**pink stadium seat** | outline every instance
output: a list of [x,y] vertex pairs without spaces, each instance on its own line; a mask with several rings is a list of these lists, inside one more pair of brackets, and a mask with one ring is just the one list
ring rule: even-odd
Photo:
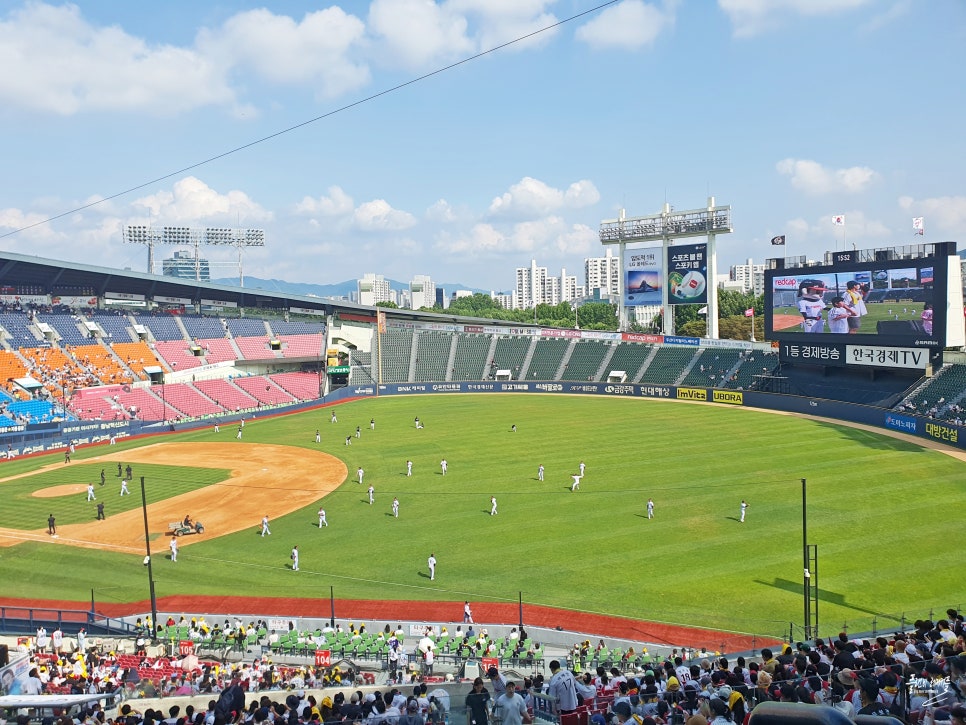
[[134,388],[128,393],[122,389],[118,394],[119,402],[124,406],[125,410],[130,411],[132,406],[137,406],[137,418],[150,421],[161,420],[175,420],[181,415],[176,409],[169,405],[165,406],[160,397],[161,393],[159,385],[155,395],[152,389]]
[[251,376],[253,377],[237,378],[233,381],[241,388],[264,404],[282,404],[294,402],[295,398],[277,385],[270,379],[264,376]]
[[220,362],[237,360],[239,357],[234,348],[230,340],[223,338],[213,338],[211,339],[200,339],[195,342],[203,349],[204,357],[204,361],[209,364]]
[[277,357],[276,352],[270,349],[268,336],[260,337],[240,337],[233,339],[241,351],[244,359],[252,360],[263,359],[274,359]]
[[206,397],[196,387],[183,383],[164,385],[164,400],[179,411],[185,416],[191,417],[222,413],[224,409]]
[[319,373],[292,372],[290,373],[280,373],[269,376],[274,382],[298,400],[306,401],[320,398],[319,393],[321,381]]
[[278,338],[282,345],[282,353],[284,357],[298,357],[321,358],[323,353],[324,337],[321,333],[319,334],[293,335],[280,335]]
[[191,343],[181,340],[176,341],[159,341],[155,342],[155,351],[168,365],[173,370],[180,370],[189,369],[201,366],[204,362],[200,357],[196,357],[190,350]]
[[194,386],[227,411],[231,411],[257,407],[258,401],[235,385],[230,381],[223,379],[197,381]]

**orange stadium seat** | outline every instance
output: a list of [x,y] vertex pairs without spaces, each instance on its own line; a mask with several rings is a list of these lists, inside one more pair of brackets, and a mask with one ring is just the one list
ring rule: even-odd
[[152,366],[163,367],[161,362],[146,342],[141,341],[129,343],[113,343],[113,350],[124,363],[142,380],[147,380],[148,376],[144,371],[144,366]]

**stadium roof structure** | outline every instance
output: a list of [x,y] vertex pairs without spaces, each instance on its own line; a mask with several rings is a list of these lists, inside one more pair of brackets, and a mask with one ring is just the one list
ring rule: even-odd
[[64,294],[66,290],[82,288],[89,289],[99,298],[108,293],[142,295],[149,300],[157,296],[189,299],[194,304],[201,304],[202,299],[233,303],[244,308],[282,309],[294,306],[327,314],[346,313],[375,316],[375,310],[384,311],[388,319],[417,320],[448,324],[486,324],[492,326],[520,327],[520,322],[469,317],[363,305],[335,299],[234,286],[63,261],[0,251],[0,288],[34,286],[51,295]]

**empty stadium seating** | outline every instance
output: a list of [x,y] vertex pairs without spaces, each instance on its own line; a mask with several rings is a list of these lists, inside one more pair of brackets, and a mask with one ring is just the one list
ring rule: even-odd
[[639,380],[643,384],[669,384],[674,382],[680,375],[683,369],[697,352],[697,348],[686,348],[670,346],[661,346]]
[[251,360],[270,359],[278,357],[276,351],[272,350],[269,344],[270,339],[267,335],[262,337],[235,337],[234,341],[241,353],[243,359]]
[[621,370],[626,373],[628,382],[636,381],[641,367],[654,350],[654,346],[649,344],[631,343],[619,343],[604,373],[605,377],[612,370]]
[[191,339],[225,338],[226,325],[218,318],[189,315],[183,315],[181,320]]
[[294,402],[294,397],[264,376],[254,376],[236,378],[232,381],[238,386],[262,404],[285,404]]
[[536,341],[532,358],[526,373],[526,379],[537,380],[551,380],[556,379],[556,374],[565,353],[570,344],[570,340],[559,338],[541,338]]
[[228,380],[220,379],[199,381],[193,385],[228,412],[257,407],[258,401],[253,397]]
[[572,353],[561,376],[562,380],[579,381],[593,380],[597,379],[597,372],[607,353],[610,349],[609,345],[602,341],[589,340],[575,342]]
[[201,366],[204,362],[203,358],[196,356],[191,350],[193,343],[183,340],[173,341],[156,341],[155,346],[155,351],[167,364],[171,370],[180,370],[189,369]]
[[368,352],[364,352],[353,350],[350,353],[350,382],[354,385],[362,385],[371,384],[375,382],[372,366],[372,354]]
[[451,379],[458,381],[478,381],[483,379],[485,375],[488,361],[486,357],[491,343],[492,337],[488,335],[470,334],[457,334],[454,367]]
[[179,383],[170,383],[161,386],[162,392],[162,400],[185,416],[192,417],[225,413],[224,409],[202,394],[197,388],[187,384]]
[[241,337],[257,337],[268,336],[268,329],[265,321],[261,319],[243,318],[227,318],[225,321],[232,336],[236,338]]
[[153,421],[168,420],[176,420],[181,414],[174,408],[162,402],[160,389],[156,394],[147,388],[137,387],[131,388],[129,392],[122,389],[116,393],[120,404],[137,419]]
[[205,363],[210,364],[240,359],[240,354],[236,352],[233,341],[223,337],[221,338],[215,338],[199,339],[194,342],[202,349],[203,357]]
[[322,333],[312,334],[280,335],[277,338],[281,344],[282,355],[287,358],[291,357],[306,358],[321,358],[323,353],[323,347],[325,342]]
[[308,335],[323,334],[326,328],[324,322],[319,322],[295,320],[291,321],[277,320],[273,320],[269,324],[273,334],[279,337],[297,335]]
[[531,342],[531,338],[517,337],[503,337],[498,339],[494,351],[490,374],[501,369],[509,369],[514,379],[519,378],[520,370]]
[[320,398],[320,387],[322,380],[318,373],[306,372],[291,372],[269,375],[270,379],[296,399],[305,401]]
[[124,314],[114,314],[103,312],[95,312],[92,316],[92,321],[96,323],[110,340],[121,342],[135,341],[137,337],[133,333],[130,319]]
[[409,378],[409,372],[413,341],[413,332],[409,330],[398,330],[390,328],[387,332],[382,335],[382,382],[407,382]]
[[151,337],[155,340],[163,340],[167,341],[184,339],[184,334],[175,317],[165,314],[158,315],[138,315],[135,319],[136,323],[145,327],[151,332]]
[[447,379],[447,365],[453,340],[452,334],[432,331],[419,333],[415,337],[417,348],[415,366],[415,380],[422,381],[442,381]]

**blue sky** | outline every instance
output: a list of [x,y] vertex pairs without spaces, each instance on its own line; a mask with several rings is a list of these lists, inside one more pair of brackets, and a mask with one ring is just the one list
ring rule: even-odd
[[[271,5],[170,0],[163,3],[84,2],[77,4],[0,2],[0,127],[4,139],[0,235],[140,185],[311,119],[328,116],[244,150],[55,220],[0,238],[7,251],[145,270],[146,250],[120,241],[124,224],[258,227],[266,230],[267,247],[245,252],[245,275],[327,284],[373,272],[405,281],[415,274],[499,290],[512,287],[514,268],[535,259],[555,274],[564,266],[583,283],[583,258],[604,254],[597,238],[598,223],[625,208],[630,216],[658,213],[665,199],[680,210],[705,206],[708,194],[733,207],[734,233],[719,239],[719,272],[733,263],[777,255],[771,236],[787,235],[786,254],[818,257],[828,249],[959,240],[966,225],[966,142],[962,128],[966,107],[966,3],[947,0],[621,0],[529,39],[345,110],[340,108],[602,4],[593,0],[378,0],[327,5],[294,1]],[[234,251],[210,249],[214,277],[236,275]],[[925,217],[925,237],[913,237],[911,219]],[[833,227],[832,214],[846,214],[846,227]]]

